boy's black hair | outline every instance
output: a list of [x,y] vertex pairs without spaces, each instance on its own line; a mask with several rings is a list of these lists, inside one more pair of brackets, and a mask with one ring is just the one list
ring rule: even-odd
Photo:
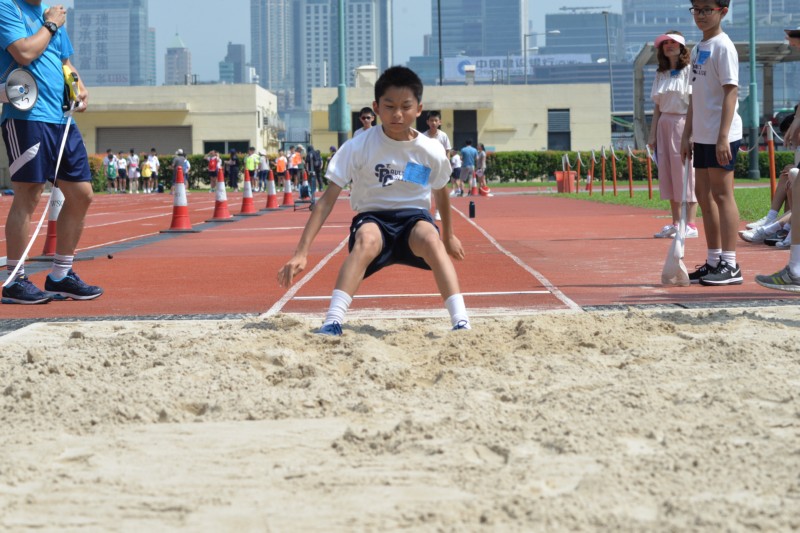
[[472,141],[471,139],[467,139],[465,142],[465,143],[467,146],[471,146],[472,145]]
[[365,106],[360,110],[359,115],[369,114],[370,115],[374,117],[375,117],[375,114],[372,108],[370,107]]
[[[730,4],[730,0],[714,0],[718,7],[723,8],[728,8]],[[692,0],[692,5],[694,5],[694,1]]]
[[418,103],[422,101],[423,89],[423,85],[421,80],[417,74],[409,68],[401,66],[393,66],[384,71],[378,79],[375,85],[375,101],[379,102],[381,96],[383,96],[389,87],[406,88],[411,89]]
[[426,116],[426,121],[432,118],[440,118],[441,120],[441,112],[437,110],[432,110],[428,112]]

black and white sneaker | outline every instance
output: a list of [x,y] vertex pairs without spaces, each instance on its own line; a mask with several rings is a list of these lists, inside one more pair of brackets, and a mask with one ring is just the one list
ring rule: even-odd
[[65,277],[60,280],[54,280],[49,273],[45,282],[45,290],[52,295],[53,299],[58,300],[72,299],[75,300],[91,300],[103,295],[103,289],[99,287],[89,285],[82,281],[74,271],[70,269]]
[[741,274],[741,270],[739,264],[732,265],[721,259],[718,267],[712,272],[701,278],[700,277],[699,284],[707,286],[734,285],[743,283],[743,278]]
[[695,266],[696,270],[689,274],[690,283],[695,284],[700,283],[700,279],[714,271],[716,267],[713,267],[706,262],[701,266]]

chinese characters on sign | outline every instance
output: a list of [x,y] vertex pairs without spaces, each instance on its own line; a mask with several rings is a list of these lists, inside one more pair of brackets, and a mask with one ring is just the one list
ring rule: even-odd
[[108,85],[130,85],[130,65],[128,59],[130,55],[130,25],[126,10],[104,9],[106,10],[82,10],[77,19],[77,29],[73,34],[77,42],[74,43],[76,65],[87,85],[99,86]]
[[[503,56],[457,57],[444,59],[444,77],[446,81],[455,82],[463,81],[465,76],[464,67],[468,65],[475,65],[475,78],[479,81],[491,81],[499,76],[504,77],[507,73],[512,76],[524,76],[525,57],[512,55],[507,57]],[[552,55],[532,55],[527,58],[529,76],[533,77],[535,73],[534,67],[559,65],[592,63],[591,54],[556,54]]]

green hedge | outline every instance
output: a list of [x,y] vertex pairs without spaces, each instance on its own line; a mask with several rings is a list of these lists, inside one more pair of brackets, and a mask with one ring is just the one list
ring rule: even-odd
[[[554,172],[562,169],[562,158],[565,152],[561,151],[526,152],[519,151],[490,153],[487,157],[487,175],[489,179],[498,180],[502,182],[541,180],[554,180]],[[643,180],[647,178],[646,161],[647,155],[645,151],[633,151],[635,157],[632,162],[634,180]],[[740,152],[735,169],[735,178],[748,178],[749,154]],[[617,180],[628,180],[627,152],[617,151],[617,157],[621,159],[617,164]],[[776,153],[776,168],[778,172],[786,165],[794,162],[794,152],[781,151]],[[759,165],[761,177],[769,177],[769,152],[759,152]],[[591,163],[591,151],[581,151],[582,168],[581,175],[585,177],[587,168]],[[606,171],[606,179],[612,179],[610,155],[607,152]],[[596,176],[600,177],[602,170],[600,166],[601,154],[595,151],[595,156],[598,161],[595,171]],[[577,158],[577,151],[566,152],[571,163],[575,165]],[[657,168],[653,165],[653,176],[657,177]]]

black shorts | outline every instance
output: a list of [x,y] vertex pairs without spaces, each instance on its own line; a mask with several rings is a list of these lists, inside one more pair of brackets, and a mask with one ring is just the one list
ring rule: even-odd
[[722,166],[718,163],[716,155],[716,145],[710,144],[706,144],[694,143],[693,148],[693,167],[696,169],[719,168],[729,171],[734,171],[737,158],[742,141],[738,140],[730,143],[730,149],[732,156],[730,163],[726,166]]
[[379,227],[383,240],[382,252],[368,265],[364,278],[368,277],[385,267],[395,264],[402,264],[431,271],[430,266],[420,257],[416,256],[411,250],[408,242],[411,231],[417,222],[425,221],[437,228],[428,210],[412,209],[364,212],[356,215],[352,221],[348,246],[348,250],[351,252],[355,243],[356,233],[365,222],[373,222]]

